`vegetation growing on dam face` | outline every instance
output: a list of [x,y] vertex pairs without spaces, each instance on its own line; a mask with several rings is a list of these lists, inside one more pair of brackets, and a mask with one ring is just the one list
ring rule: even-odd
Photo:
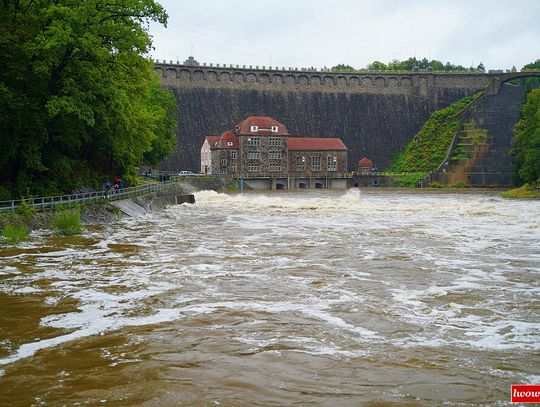
[[395,157],[388,171],[396,173],[417,173],[434,171],[441,163],[446,156],[454,135],[459,126],[459,121],[453,117],[460,112],[470,104],[474,100],[482,95],[482,92],[475,95],[466,97],[452,104],[446,108],[434,112],[415,137],[407,145],[404,150]]
[[46,195],[72,191],[75,187],[101,185],[104,176],[122,175],[124,180],[133,174],[136,166],[142,163],[156,164],[175,147],[174,116],[177,107],[174,97],[163,90],[152,72],[152,64],[146,57],[151,48],[151,39],[148,32],[148,22],[166,23],[167,15],[162,6],[152,0],[89,0],[82,2],[59,0],[53,1],[7,0],[0,3],[0,196],[0,200],[29,194]]
[[538,183],[540,183],[540,89],[536,89],[528,93],[526,101],[522,108],[520,121],[516,124],[515,129],[516,133],[512,141],[512,154],[514,159],[515,173],[514,182],[518,185]]

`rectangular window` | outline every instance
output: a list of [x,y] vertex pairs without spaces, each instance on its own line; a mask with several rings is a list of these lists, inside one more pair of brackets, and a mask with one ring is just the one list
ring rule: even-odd
[[337,169],[337,157],[333,156],[328,156],[327,159],[327,167],[328,171],[336,171]]
[[269,153],[269,159],[272,160],[281,160],[282,157],[281,150],[271,150]]
[[260,172],[260,164],[248,164],[248,172]]
[[281,138],[271,137],[273,138],[269,138],[269,146],[274,147],[278,147],[282,145],[282,140]]
[[248,151],[248,159],[251,160],[260,160],[260,151]]
[[227,174],[227,167],[223,167],[220,169],[220,173],[223,174]]
[[259,146],[260,144],[260,137],[251,137],[247,139],[247,145],[250,146]]
[[298,156],[297,159],[296,166],[296,170],[299,172],[304,172],[306,168],[306,160],[305,156]]
[[235,150],[231,151],[230,152],[230,158],[233,159],[237,159],[237,151]]
[[270,165],[269,167],[269,171],[272,172],[281,172],[281,165]]
[[271,126],[271,131],[274,132],[278,132],[278,126]]
[[227,158],[225,157],[221,157],[221,166],[226,166],[227,164]]
[[312,171],[320,171],[321,169],[321,157],[319,156],[312,156],[312,164],[311,162]]

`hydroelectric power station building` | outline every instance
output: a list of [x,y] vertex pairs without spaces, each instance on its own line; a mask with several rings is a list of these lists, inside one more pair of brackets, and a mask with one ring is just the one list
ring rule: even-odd
[[250,116],[235,126],[234,131],[230,130],[226,131],[219,136],[207,136],[201,149],[201,172],[241,179],[249,186],[256,189],[330,188],[347,188],[347,181],[344,176],[347,171],[347,148],[340,138],[312,137],[295,137],[290,135],[285,125],[272,118],[263,116]]

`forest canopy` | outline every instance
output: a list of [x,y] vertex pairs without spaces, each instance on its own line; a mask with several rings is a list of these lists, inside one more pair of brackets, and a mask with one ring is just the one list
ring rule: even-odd
[[520,121],[515,125],[515,134],[512,144],[512,153],[514,158],[515,170],[515,184],[520,185],[527,183],[532,184],[540,182],[540,89],[535,89],[528,93],[526,101],[522,108]]
[[[402,61],[395,59],[387,63],[379,61],[374,61],[366,66],[365,70],[386,71],[411,71],[416,67],[420,69],[425,69],[430,68],[434,71],[441,72],[447,72],[456,71],[461,72],[465,71],[476,72],[485,72],[485,68],[482,62],[476,67],[472,66],[468,68],[461,65],[455,65],[449,62],[444,63],[437,60],[429,60],[426,58],[418,59],[415,57],[411,57]],[[331,68],[332,71],[352,72],[361,70],[363,69],[356,69],[349,65],[340,64]]]
[[29,194],[44,195],[71,191],[82,186],[98,186],[104,178],[119,175],[129,178],[133,176],[138,165],[145,163],[156,164],[174,148],[174,113],[176,109],[174,97],[162,89],[153,73],[153,65],[147,56],[152,47],[147,25],[152,21],[166,25],[167,15],[163,7],[153,0],[87,0],[83,1],[61,0],[4,0],[0,5],[0,147],[0,200]]

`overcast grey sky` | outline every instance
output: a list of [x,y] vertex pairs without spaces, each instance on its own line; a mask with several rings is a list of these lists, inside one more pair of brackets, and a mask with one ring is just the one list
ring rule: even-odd
[[151,30],[155,49],[151,54],[153,58],[184,61],[191,53],[200,62],[227,64],[306,67],[329,67],[342,63],[361,69],[375,59],[386,63],[395,58],[403,60],[411,56],[439,60],[468,67],[483,62],[487,69],[508,69],[515,65],[519,70],[524,65],[540,58],[540,0],[302,0],[158,0],[166,9],[169,15],[168,28],[152,25]]

